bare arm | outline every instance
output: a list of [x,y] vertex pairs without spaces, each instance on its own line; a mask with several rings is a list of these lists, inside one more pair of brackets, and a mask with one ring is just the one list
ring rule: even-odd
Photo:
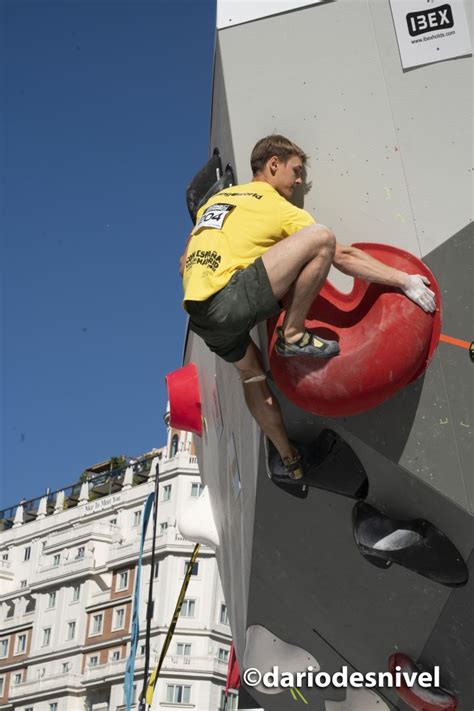
[[342,245],[337,242],[335,255],[333,261],[334,266],[340,271],[350,276],[362,278],[364,280],[398,288],[403,288],[406,284],[408,275],[405,273],[388,266],[377,260],[365,252],[354,247]]
[[416,303],[427,312],[433,312],[436,307],[434,299],[434,292],[428,288],[429,282],[426,277],[419,275],[411,275],[388,266],[370,256],[365,252],[354,247],[337,244],[333,264],[338,270],[350,276],[401,289],[407,297]]

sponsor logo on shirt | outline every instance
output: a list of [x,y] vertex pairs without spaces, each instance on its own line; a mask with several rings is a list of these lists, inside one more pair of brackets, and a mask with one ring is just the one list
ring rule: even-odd
[[193,265],[201,265],[207,267],[212,271],[215,271],[218,267],[221,261],[221,256],[214,250],[196,250],[189,255],[186,259],[185,270],[188,271]]

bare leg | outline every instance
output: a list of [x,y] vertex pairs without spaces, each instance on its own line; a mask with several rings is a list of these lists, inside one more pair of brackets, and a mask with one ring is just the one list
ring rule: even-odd
[[336,243],[333,233],[322,225],[312,225],[286,238],[269,249],[262,257],[275,297],[280,300],[288,292],[288,306],[283,328],[285,338],[291,342],[299,339],[304,331],[304,321],[310,307],[326,278],[334,256]]
[[260,352],[253,341],[249,344],[244,358],[234,364],[238,370],[243,386],[245,399],[249,410],[258,424],[277,449],[282,459],[294,457],[295,452],[289,441],[283,421],[279,404],[270,391],[265,380],[244,383],[247,379],[265,375]]

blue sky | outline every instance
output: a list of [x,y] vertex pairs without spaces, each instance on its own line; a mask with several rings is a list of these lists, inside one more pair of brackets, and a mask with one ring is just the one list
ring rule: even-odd
[[2,263],[4,267],[2,297],[2,448],[0,506],[8,506],[74,482],[84,468],[116,454],[136,455],[165,443],[163,417],[166,401],[164,374],[180,366],[185,325],[177,263],[191,225],[185,204],[185,189],[193,174],[207,160],[215,21],[215,0],[109,0],[39,1],[1,0],[3,38],[0,60],[5,69],[1,86],[2,122]]

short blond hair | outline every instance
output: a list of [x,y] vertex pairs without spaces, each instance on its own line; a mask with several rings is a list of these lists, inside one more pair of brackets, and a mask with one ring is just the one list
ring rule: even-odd
[[284,136],[277,134],[273,134],[260,139],[255,145],[252,151],[250,160],[253,176],[263,170],[267,162],[271,157],[275,156],[286,163],[291,157],[296,156],[300,158],[305,166],[308,159],[307,154],[297,145]]

